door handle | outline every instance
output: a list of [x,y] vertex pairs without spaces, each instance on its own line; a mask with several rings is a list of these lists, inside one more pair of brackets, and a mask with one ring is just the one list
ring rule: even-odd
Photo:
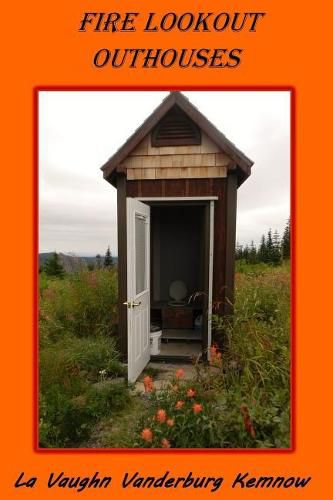
[[135,302],[127,301],[122,304],[127,306],[127,308],[131,308],[136,307],[141,305],[141,301],[139,302]]

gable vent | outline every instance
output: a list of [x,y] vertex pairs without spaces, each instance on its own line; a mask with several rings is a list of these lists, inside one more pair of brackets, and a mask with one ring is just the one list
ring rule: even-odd
[[163,117],[153,130],[151,135],[153,147],[179,145],[177,146],[186,145],[201,145],[201,132],[199,127],[182,111],[176,106]]

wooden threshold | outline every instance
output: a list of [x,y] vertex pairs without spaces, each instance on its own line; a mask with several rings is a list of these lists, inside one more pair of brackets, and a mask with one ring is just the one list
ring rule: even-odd
[[201,341],[202,339],[201,331],[198,331],[194,329],[163,329],[162,332],[162,340],[175,340],[196,341]]

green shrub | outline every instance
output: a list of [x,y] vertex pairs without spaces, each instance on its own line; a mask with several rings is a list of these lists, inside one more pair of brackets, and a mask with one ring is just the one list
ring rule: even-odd
[[147,395],[149,399],[148,411],[140,420],[133,446],[141,447],[204,448],[284,448],[289,446],[289,424],[288,391],[280,391],[275,394],[255,388],[245,395],[240,384],[235,383],[232,387],[227,388],[226,381],[227,376],[223,364],[220,368],[198,365],[197,375],[193,380],[184,382],[173,381],[161,391],[153,391]]
[[[87,338],[77,338],[69,335],[59,341],[51,343],[40,349],[40,446],[45,447],[61,447],[78,445],[83,441],[89,438],[94,423],[103,416],[109,415],[122,409],[129,403],[129,393],[125,380],[116,378],[124,373],[124,369],[120,362],[114,339],[105,337]],[[102,378],[100,371],[107,380],[96,382]],[[113,381],[109,378],[118,379]]]
[[[185,382],[175,380],[162,391],[147,393],[149,398],[148,413],[140,421],[134,446],[145,447],[206,448],[285,448],[290,447],[290,348],[290,310],[289,275],[288,266],[274,267],[264,265],[254,273],[251,265],[236,275],[236,294],[235,313],[232,318],[214,317],[213,322],[215,334],[223,347],[222,356],[214,361],[214,367],[196,363],[196,374],[193,380]],[[162,422],[157,418],[159,409],[166,412],[166,419]],[[193,401],[203,407],[198,413],[193,413]],[[185,402],[182,408],[175,408],[178,400]],[[194,396],[188,397],[187,392],[189,388],[196,392]],[[173,421],[173,425],[168,425],[167,419]]]
[[56,384],[63,386],[65,391],[79,380],[87,379],[91,381],[98,381],[100,370],[106,370],[106,376],[109,377],[123,375],[124,369],[119,360],[119,355],[116,348],[114,339],[102,337],[82,339],[71,336],[67,336],[59,342],[51,344],[40,350],[40,386],[42,390],[46,389],[49,385]]
[[[217,403],[212,393],[208,391],[196,380],[185,382],[175,379],[163,389],[157,392],[153,390],[149,395],[149,412],[140,421],[134,446],[143,447],[201,448],[218,447],[223,447],[223,435],[221,431],[221,424],[220,411]],[[151,432],[151,439],[146,435],[147,431]]]
[[224,378],[229,400],[235,402],[234,409],[244,402],[249,406],[258,431],[256,446],[273,447],[289,447],[290,379],[290,314],[289,265],[278,267],[268,267],[259,273],[253,273],[249,265],[247,271],[236,275],[236,294],[235,313],[233,318],[214,317],[213,322],[216,332],[223,341]]
[[142,418],[138,426],[137,437],[134,445],[140,447],[204,448],[258,447],[256,436],[252,436],[246,429],[241,411],[241,402],[234,400],[226,390],[224,386],[224,373],[222,368],[216,367],[208,367],[202,364],[197,366],[197,372],[193,380],[183,382],[175,379],[162,390],[157,392],[153,391],[148,395],[150,401],[148,414]]
[[55,341],[69,333],[79,337],[96,337],[102,335],[111,335],[115,333],[117,322],[117,275],[116,270],[105,270],[101,269],[93,271],[84,271],[66,275],[65,279],[50,279],[46,281],[43,276],[41,280],[40,299],[40,340],[45,344],[50,341]]

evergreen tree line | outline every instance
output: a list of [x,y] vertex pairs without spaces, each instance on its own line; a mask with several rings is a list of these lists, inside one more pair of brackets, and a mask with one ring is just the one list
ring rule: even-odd
[[99,269],[104,268],[110,269],[110,268],[114,267],[114,263],[112,255],[110,250],[110,246],[109,245],[105,253],[104,260],[100,254],[97,254],[95,258],[95,264],[93,263],[89,263],[88,266],[89,270],[93,270],[95,268]]
[[290,219],[288,219],[282,237],[281,237],[276,229],[273,233],[270,228],[266,235],[262,235],[260,244],[257,248],[252,240],[250,245],[243,246],[238,244],[236,246],[236,260],[244,260],[248,263],[255,264],[261,262],[276,265],[280,264],[284,260],[288,260],[290,257]]
[[[45,262],[40,268],[40,272],[44,272],[47,276],[53,276],[61,278],[65,275],[65,270],[59,259],[58,253],[54,252]],[[108,246],[103,260],[100,254],[97,254],[95,258],[95,263],[88,263],[88,270],[100,269],[104,268],[109,269],[113,268],[114,264],[113,258],[111,253],[110,246]]]

